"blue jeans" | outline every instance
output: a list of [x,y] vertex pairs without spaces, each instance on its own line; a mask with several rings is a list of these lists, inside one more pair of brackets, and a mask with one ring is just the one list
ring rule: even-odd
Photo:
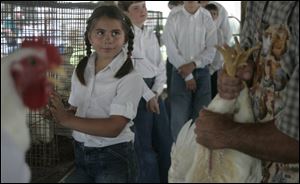
[[100,148],[94,147],[86,147],[81,143],[75,141],[75,164],[76,168],[74,172],[64,181],[67,183],[126,183],[131,183],[136,181],[136,163],[134,150],[132,142],[121,143],[105,147]]
[[[163,101],[159,99],[160,110],[160,114],[152,113],[147,111],[146,106],[146,101],[143,99],[141,99],[138,109],[137,115],[134,121],[135,143],[135,149],[137,154],[138,166],[138,177],[137,182],[142,183],[146,182],[151,183],[167,182],[167,176],[168,170],[170,166],[170,152],[172,141],[167,113]],[[151,88],[155,79],[144,79],[147,85]]]
[[152,136],[153,146],[156,151],[158,155],[159,172],[160,178],[160,182],[163,183],[168,183],[168,171],[170,167],[171,163],[171,161],[170,154],[173,141],[171,133],[170,124],[165,104],[163,100],[159,99],[159,102],[160,114],[158,114],[154,113],[154,120]]
[[165,100],[165,105],[167,112],[168,117],[170,117],[170,97],[171,83],[173,68],[173,66],[169,61],[167,57],[166,66],[167,82],[167,98]]
[[198,69],[194,70],[193,73],[194,79],[196,80],[197,90],[193,92],[186,89],[186,84],[183,78],[179,74],[175,67],[173,70],[171,85],[171,129],[174,142],[176,141],[179,132],[185,123],[190,119],[197,119],[199,112],[203,107],[208,105],[211,100],[211,81],[209,72],[208,68]]

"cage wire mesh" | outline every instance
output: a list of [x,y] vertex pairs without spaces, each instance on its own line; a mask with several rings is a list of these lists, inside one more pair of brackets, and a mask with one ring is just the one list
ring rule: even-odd
[[[51,78],[56,78],[58,82],[54,87],[57,92],[62,96],[63,100],[66,104],[70,92],[71,78],[74,68],[84,53],[85,49],[83,33],[84,34],[86,22],[96,4],[72,4],[65,2],[53,2],[21,1],[17,2],[11,1],[1,1],[1,58],[18,49],[22,41],[27,37],[42,36],[59,49],[60,53],[64,60],[62,68],[66,75],[50,73]],[[30,130],[31,140],[31,146],[27,154],[26,159],[32,172],[32,180],[36,182],[40,178],[50,175],[54,167],[58,166],[61,162],[68,160],[73,161],[73,150],[71,140],[68,138],[71,137],[71,131],[56,124],[52,119],[43,118],[42,111],[34,112],[30,111],[27,115],[26,120]],[[47,168],[53,168],[48,171]]]
[[[1,1],[1,58],[18,49],[22,41],[27,37],[42,36],[58,48],[64,60],[62,68],[66,75],[50,73],[49,75],[59,81],[55,86],[55,90],[62,96],[65,106],[68,106],[67,100],[69,96],[71,85],[71,76],[75,67],[81,58],[85,56],[84,34],[86,27],[86,21],[91,14],[94,8],[101,4],[85,3],[71,3],[64,1],[43,2],[33,1]],[[31,145],[30,149],[27,153],[26,159],[32,172],[32,182],[44,181],[41,178],[49,177],[50,174],[55,175],[53,167],[59,167],[65,158],[70,160],[74,159],[72,145],[70,140],[71,134],[71,130],[63,127],[54,122],[53,119],[42,116],[43,111],[34,112],[30,111],[27,115],[26,120],[30,130],[31,140]],[[144,25],[155,31],[160,42],[160,35],[163,27],[162,20],[162,12],[149,11],[148,15],[148,19]],[[51,167],[51,171],[46,169]]]
[[148,29],[153,30],[155,34],[157,37],[159,43],[161,46],[161,36],[163,28],[163,13],[159,11],[148,11],[148,17],[146,22],[145,23],[145,27]]

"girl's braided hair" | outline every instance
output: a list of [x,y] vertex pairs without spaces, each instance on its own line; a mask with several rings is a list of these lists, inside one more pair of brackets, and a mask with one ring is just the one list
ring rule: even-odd
[[107,6],[106,4],[106,6],[102,6],[98,7],[94,10],[92,14],[87,21],[87,25],[86,30],[84,35],[86,48],[86,55],[85,57],[81,59],[76,68],[76,74],[80,82],[84,85],[86,85],[86,83],[84,77],[84,72],[87,65],[88,59],[92,53],[91,48],[91,44],[88,37],[90,32],[93,28],[97,20],[98,20],[102,17],[107,17],[113,19],[119,20],[121,22],[123,30],[125,33],[125,42],[128,42],[128,47],[127,58],[125,62],[115,75],[116,78],[121,78],[132,71],[133,70],[133,66],[131,58],[133,47],[133,43],[134,37],[133,28],[132,24],[130,20],[118,7],[111,5]]

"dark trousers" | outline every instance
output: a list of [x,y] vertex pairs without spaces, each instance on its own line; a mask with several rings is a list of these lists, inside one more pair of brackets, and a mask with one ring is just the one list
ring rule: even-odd
[[64,183],[132,183],[136,181],[136,161],[134,149],[133,144],[130,142],[121,143],[105,147],[85,147],[82,143],[75,141],[75,165],[76,169],[69,177],[65,179]]
[[[159,100],[160,114],[153,113],[149,112],[146,108],[146,101],[143,99],[140,101],[136,118],[134,120],[135,144],[135,148],[137,156],[138,170],[138,176],[137,183],[152,183],[167,182],[168,172],[170,165],[170,152],[172,144],[172,139],[170,129],[169,121],[164,103],[160,98]],[[147,85],[151,88],[154,82],[154,79],[144,79]]]
[[212,95],[212,99],[216,96],[218,92],[217,87],[217,81],[218,75],[218,71],[216,71],[211,77],[211,87]]

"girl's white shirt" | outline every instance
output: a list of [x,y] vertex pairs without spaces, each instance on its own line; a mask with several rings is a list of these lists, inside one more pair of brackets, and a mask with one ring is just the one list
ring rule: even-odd
[[[165,65],[162,59],[161,53],[158,41],[153,31],[146,29],[147,28],[142,29],[134,25],[134,32],[135,36],[133,49],[134,48],[132,55],[133,59],[134,67],[139,74],[144,78],[151,78],[155,77],[154,85],[152,86],[151,90],[157,92],[158,95],[163,91],[163,87],[166,82],[166,70]],[[143,96],[147,102],[150,97],[151,92],[149,88],[145,89]]]
[[95,69],[96,53],[92,53],[89,59],[84,73],[84,77],[86,82],[86,86],[81,84],[78,79],[75,70],[73,73],[72,80],[71,93],[69,99],[69,103],[73,106],[77,108],[76,116],[84,118],[108,118],[112,115],[124,116],[130,120],[118,136],[114,138],[110,138],[91,135],[73,130],[73,138],[79,142],[83,142],[86,147],[103,147],[120,143],[134,140],[134,133],[129,129],[133,124],[133,120],[136,115],[139,102],[142,96],[144,82],[141,76],[137,72],[133,71],[130,73],[119,79],[114,77],[117,71],[120,69],[127,57],[125,49],[123,49],[113,60],[110,64],[96,74],[95,73]]
[[[213,21],[209,12],[201,7],[197,10],[195,14],[191,14],[182,7],[168,18],[164,31],[163,36],[164,44],[166,45],[168,56],[170,61],[174,67],[178,68],[183,65],[194,61],[196,65],[196,68],[203,68],[207,65],[211,64],[214,58],[216,50],[214,46],[217,44],[217,33],[215,24]],[[187,80],[193,79],[193,75],[191,74],[184,79]]]

